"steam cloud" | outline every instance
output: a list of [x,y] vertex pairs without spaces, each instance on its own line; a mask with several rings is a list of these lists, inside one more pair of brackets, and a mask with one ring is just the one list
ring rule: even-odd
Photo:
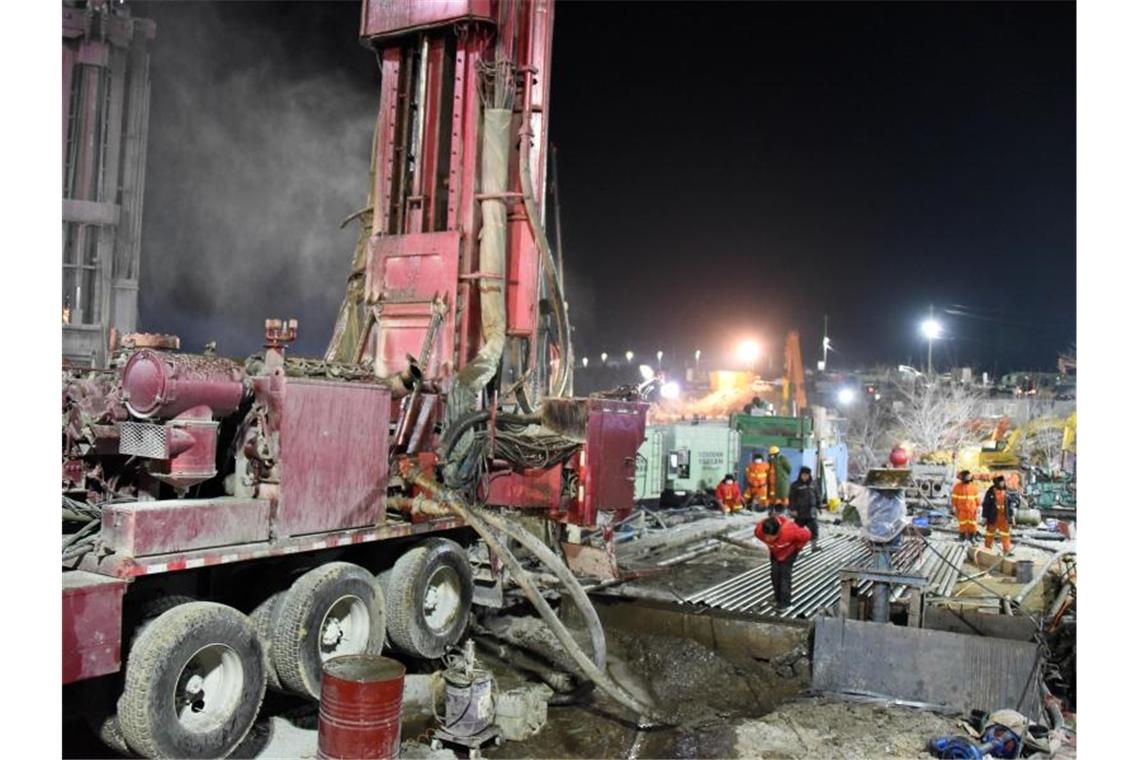
[[[134,3],[134,13],[156,19],[159,29],[152,50],[152,92],[140,286],[140,329],[180,334],[186,350],[198,350],[208,341],[217,339],[219,353],[241,357],[259,349],[265,317],[296,317],[301,321],[296,351],[306,356],[323,354],[341,300],[358,231],[357,222],[339,230],[340,221],[365,204],[379,78],[368,50],[354,50],[357,4],[334,4],[345,20],[310,22],[321,8],[277,6],[282,21],[267,13],[263,3]],[[342,34],[346,51],[332,60],[327,37],[313,44],[313,34]]]

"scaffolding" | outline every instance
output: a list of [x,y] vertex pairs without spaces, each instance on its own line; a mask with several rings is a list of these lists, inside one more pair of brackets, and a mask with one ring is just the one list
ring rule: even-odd
[[156,34],[154,21],[131,17],[124,3],[64,0],[62,38],[63,143],[62,288],[63,360],[71,365],[105,367],[111,336],[135,331],[137,324],[137,300],[150,88],[148,46]]

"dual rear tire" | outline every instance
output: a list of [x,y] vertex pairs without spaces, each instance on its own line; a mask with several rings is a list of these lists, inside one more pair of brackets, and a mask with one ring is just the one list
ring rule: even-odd
[[142,757],[223,758],[239,746],[252,728],[268,685],[319,700],[322,667],[327,660],[344,654],[381,653],[386,637],[399,652],[436,660],[461,638],[466,629],[473,593],[472,571],[463,547],[447,539],[431,538],[407,550],[389,570],[377,576],[354,564],[339,562],[326,563],[300,576],[290,587],[267,598],[247,616],[226,605],[176,598],[152,611],[133,639],[116,713],[96,722],[107,743],[120,751],[127,748]]

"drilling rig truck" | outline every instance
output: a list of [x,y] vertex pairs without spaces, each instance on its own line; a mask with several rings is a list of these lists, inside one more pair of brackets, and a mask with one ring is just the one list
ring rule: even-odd
[[[570,327],[563,287],[543,224],[553,0],[441,0],[429,3],[364,0],[359,40],[376,54],[381,76],[368,205],[358,216],[363,228],[344,301],[326,355],[309,359],[288,352],[299,328],[294,320],[266,320],[263,351],[243,360],[181,352],[176,336],[137,333],[119,338],[108,368],[63,370],[63,680],[66,700],[80,706],[106,743],[144,757],[224,757],[235,749],[252,727],[267,688],[318,698],[322,663],[335,655],[394,650],[412,658],[439,659],[464,636],[472,605],[501,606],[507,572],[551,622],[502,538],[508,535],[538,555],[558,558],[508,517],[523,512],[545,518],[549,546],[576,540],[574,526],[605,527],[631,510],[636,452],[644,437],[646,406],[633,392],[574,399]],[[76,21],[95,27],[108,5],[91,1]],[[592,661],[579,664],[601,684],[598,640]]]

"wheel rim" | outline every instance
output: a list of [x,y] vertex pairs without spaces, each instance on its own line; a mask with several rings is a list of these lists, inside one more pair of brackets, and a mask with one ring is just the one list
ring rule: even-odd
[[195,733],[208,732],[226,723],[240,704],[243,689],[244,667],[241,658],[235,650],[223,643],[206,645],[193,654],[182,669],[175,688],[174,701],[178,721],[188,731]]
[[324,617],[320,631],[320,658],[322,662],[341,655],[363,653],[367,648],[371,630],[371,624],[367,605],[359,597],[347,595],[341,597],[333,603]]
[[461,602],[461,582],[457,572],[449,566],[444,565],[435,570],[429,578],[426,587],[423,605],[423,617],[429,628],[434,632],[438,633],[448,629],[459,613]]

